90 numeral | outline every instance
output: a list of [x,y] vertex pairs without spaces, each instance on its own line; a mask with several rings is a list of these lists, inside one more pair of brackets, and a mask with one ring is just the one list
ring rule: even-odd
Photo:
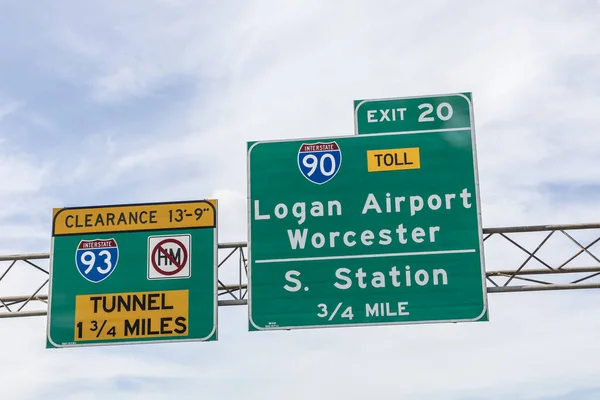
[[[324,176],[331,176],[336,170],[336,161],[333,155],[328,153],[324,153],[319,160],[315,155],[311,154],[307,154],[302,160],[304,166],[311,170],[306,174],[311,177],[319,167],[320,173]],[[331,165],[329,170],[326,169],[325,162],[326,158],[330,161]]]

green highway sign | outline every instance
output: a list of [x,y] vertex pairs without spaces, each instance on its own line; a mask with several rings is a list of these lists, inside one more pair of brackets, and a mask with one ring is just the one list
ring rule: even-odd
[[359,100],[354,100],[354,125],[356,134],[365,134],[411,132],[418,133],[457,130],[463,131],[470,141],[473,124],[473,110],[471,93],[437,95],[379,99]]
[[[250,330],[266,330],[347,326],[458,322],[487,320],[487,302],[472,112],[470,101],[459,96],[437,103],[430,99],[434,114],[438,111],[446,118],[444,103],[450,104],[455,114],[463,125],[450,128],[439,124],[418,133],[391,133],[252,142],[248,144],[248,309]],[[406,103],[405,119],[410,115],[411,103]],[[462,115],[461,106],[466,108],[467,116]],[[378,103],[376,109],[383,109],[384,103]]]
[[136,343],[217,340],[217,200],[200,200],[165,203],[154,203],[53,209],[47,336],[47,348]]

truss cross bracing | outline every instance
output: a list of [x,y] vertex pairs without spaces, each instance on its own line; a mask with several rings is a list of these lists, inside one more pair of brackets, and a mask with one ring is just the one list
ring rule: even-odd
[[[483,228],[483,234],[486,269],[487,289],[489,293],[600,288],[600,223],[588,224],[506,227],[500,228]],[[35,316],[42,316],[47,314],[48,265],[49,253],[0,256],[0,318]],[[218,288],[219,306],[246,305],[247,283],[247,243],[243,242],[219,243],[219,271]]]

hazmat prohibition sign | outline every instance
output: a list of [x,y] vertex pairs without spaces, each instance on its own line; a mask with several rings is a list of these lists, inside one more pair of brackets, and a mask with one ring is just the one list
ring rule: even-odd
[[179,236],[157,237],[149,237],[149,250],[148,279],[186,278],[190,276],[190,235],[177,235]]
[[[184,245],[179,241],[170,237],[169,239],[165,239],[158,243],[154,248],[152,254],[152,264],[155,269],[160,273],[164,275],[173,275],[181,271],[187,261],[188,254],[186,249]],[[170,271],[166,271],[161,268],[158,263],[156,255],[157,255],[159,251],[161,253],[170,261],[171,265],[175,265],[175,269]],[[168,243],[172,243],[176,245],[183,253],[183,261],[178,257],[177,259],[165,249],[164,245]]]

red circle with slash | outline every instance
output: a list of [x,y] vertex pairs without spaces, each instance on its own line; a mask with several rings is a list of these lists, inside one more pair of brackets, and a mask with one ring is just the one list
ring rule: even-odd
[[[186,264],[188,259],[188,254],[187,250],[182,242],[172,238],[168,238],[163,240],[156,244],[153,250],[151,259],[152,265],[157,272],[163,275],[170,276],[174,275],[181,271]],[[162,246],[168,243],[172,243],[181,248],[183,257],[181,261],[179,262]],[[161,268],[156,261],[158,252],[162,253],[175,267],[175,269],[170,271],[166,271]]]

